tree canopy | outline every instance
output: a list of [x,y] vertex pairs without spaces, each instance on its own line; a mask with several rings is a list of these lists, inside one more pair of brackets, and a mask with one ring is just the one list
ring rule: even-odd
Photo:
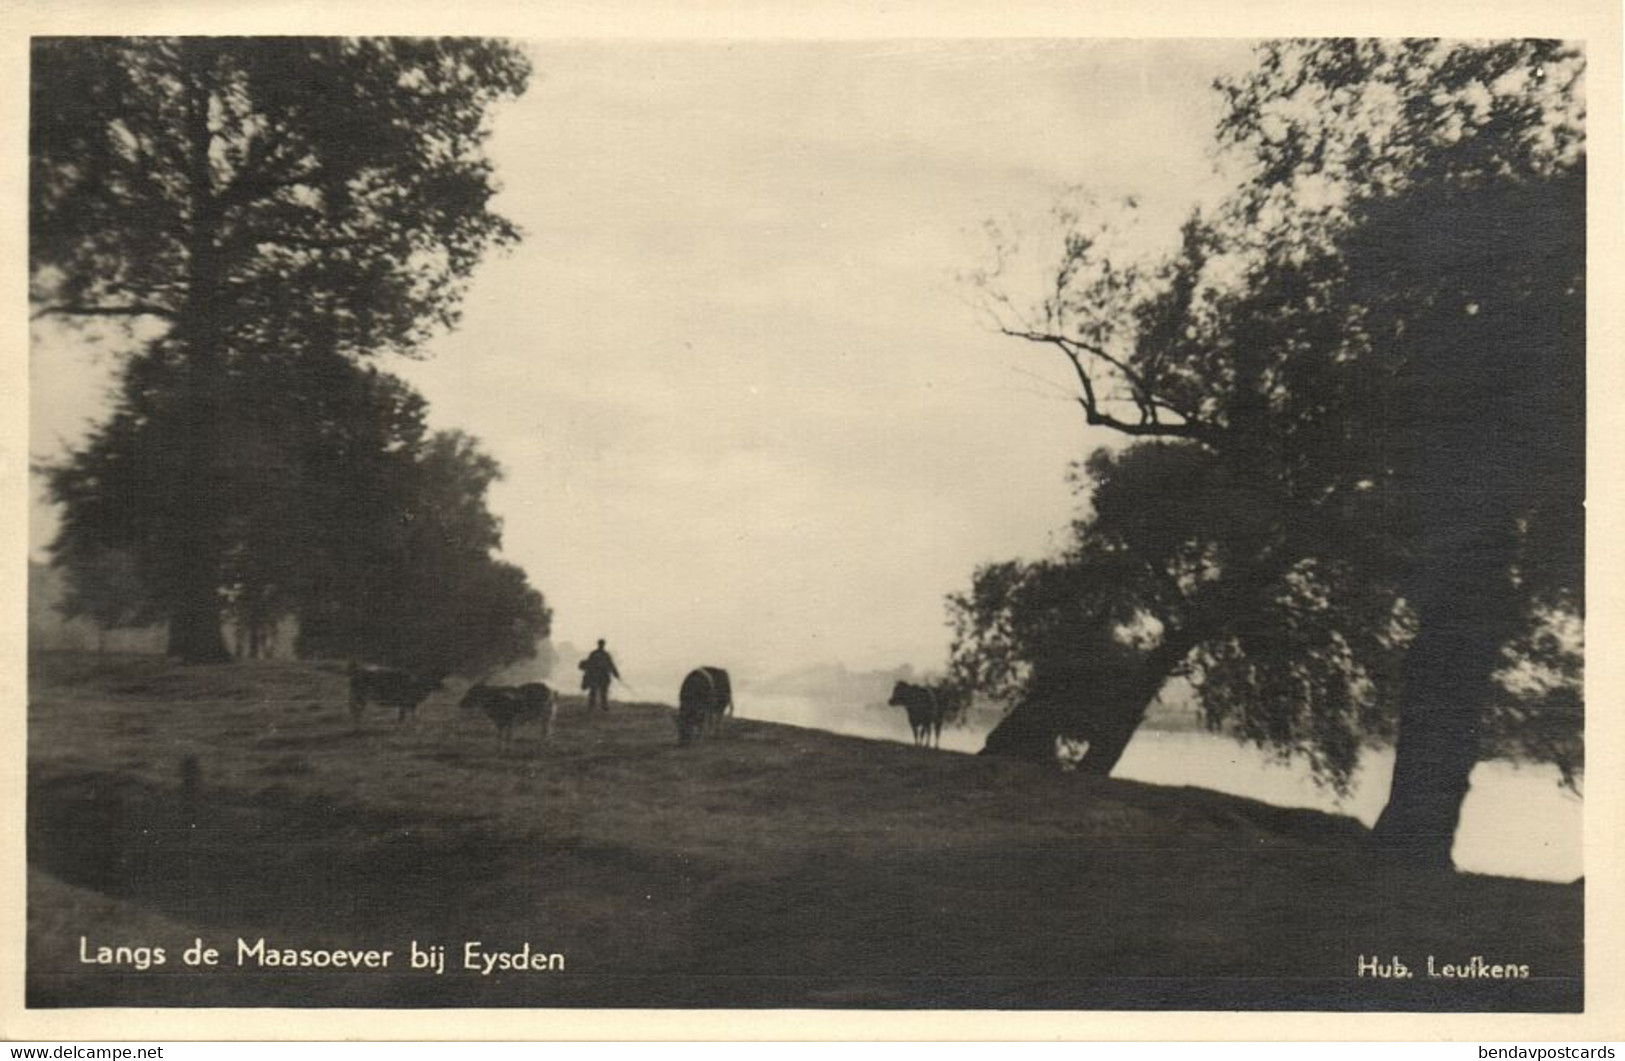
[[1150,703],[1175,678],[1185,679],[1207,724],[1284,755],[1303,754],[1320,778],[1343,790],[1351,779],[1362,741],[1392,733],[1395,653],[1407,627],[1392,598],[1347,557],[1311,551],[1291,539],[1290,510],[1201,446],[1159,440],[1096,453],[1076,469],[1076,481],[1091,510],[1074,524],[1072,546],[1062,555],[1033,563],[999,563],[978,570],[971,593],[950,598],[956,624],[955,669],[962,681],[1017,707],[989,738],[988,751],[1040,759],[1051,758],[1056,735],[1089,742],[1079,768],[1104,775],[1115,766]]
[[[1073,369],[1086,422],[1201,453],[1235,506],[1227,515],[1205,512],[1206,493],[1148,483],[1133,504],[1148,515],[1119,540],[1150,556],[1167,556],[1165,532],[1235,556],[1198,596],[1227,595],[1234,612],[1222,637],[1180,656],[1212,710],[1247,720],[1308,708],[1312,746],[1328,752],[1348,741],[1340,716],[1376,727],[1381,714],[1352,709],[1346,694],[1387,675],[1400,706],[1395,787],[1377,835],[1426,863],[1446,862],[1460,802],[1483,742],[1485,714],[1519,645],[1540,644],[1558,730],[1577,724],[1577,656],[1553,617],[1580,614],[1584,459],[1584,57],[1554,41],[1457,42],[1324,40],[1265,42],[1251,74],[1216,85],[1226,108],[1215,135],[1237,189],[1216,210],[1191,216],[1173,253],[1149,262],[1122,255],[1104,210],[1067,211],[1058,262],[1030,304],[1012,297],[998,268],[978,276],[1006,333],[1057,349]],[[1359,651],[1361,678],[1309,692],[1302,670],[1395,630],[1405,630],[1400,670],[1377,665],[1383,651]],[[1572,771],[1578,746],[1542,723],[1538,744]],[[1290,599],[1319,609],[1310,643],[1280,610]],[[1108,490],[1114,463],[1181,461],[1129,451],[1092,469]],[[1177,648],[1178,617],[1160,636]],[[1297,738],[1265,726],[1274,744]]]
[[[402,659],[430,642],[460,658],[416,657],[450,667],[484,651],[529,652],[496,626],[546,632],[546,609],[518,572],[491,558],[500,534],[483,501],[497,467],[468,441],[426,436],[423,399],[397,379],[359,365],[369,354],[414,352],[434,331],[453,325],[473,270],[484,254],[519,237],[513,225],[491,209],[496,174],[484,148],[493,106],[525,90],[531,67],[521,51],[503,42],[474,39],[224,38],[41,38],[32,43],[30,295],[37,316],[146,321],[144,338],[122,366],[115,409],[87,442],[48,470],[51,494],[64,508],[53,559],[71,572],[126,556],[144,596],[142,614],[168,618],[171,653],[193,662],[226,657],[219,621],[225,607],[253,628],[293,613],[312,626],[309,644]],[[468,591],[458,616],[479,645],[418,633],[411,648],[399,615],[376,614],[364,625],[355,611],[390,579],[400,588]],[[473,622],[471,612],[488,605],[501,618]],[[397,640],[379,641],[379,628],[391,623]],[[465,567],[447,582],[451,555]]]
[[354,508],[324,554],[314,605],[301,612],[300,651],[309,655],[360,657],[437,674],[459,673],[476,679],[510,663],[535,657],[538,644],[550,634],[551,612],[519,568],[492,555],[501,545],[500,523],[487,511],[486,492],[501,476],[500,468],[468,435],[441,431],[389,455],[394,466]]
[[[178,550],[176,526],[195,510],[184,494],[168,486],[173,478],[219,491],[212,501],[224,516],[214,537],[211,573],[229,615],[251,633],[291,614],[299,619],[299,654],[348,657],[472,677],[531,655],[549,632],[550,612],[521,570],[494,557],[501,547],[501,524],[487,509],[487,493],[502,471],[471,437],[455,432],[429,433],[424,399],[399,379],[332,354],[286,363],[250,363],[221,393],[234,427],[206,470],[178,464],[173,417],[152,406],[166,400],[156,351],[130,358],[119,404],[83,446],[46,471],[51,495],[63,505],[63,524],[52,553],[70,575],[69,610],[107,620],[147,621],[161,596],[145,588],[177,579],[197,559]],[[107,584],[109,564],[120,579]]]
[[524,54],[507,44],[479,39],[228,38],[39,38],[32,44],[30,291],[40,314],[158,317],[180,338],[221,356],[246,350],[321,344],[348,353],[412,350],[436,328],[452,324],[473,268],[488,249],[518,238],[513,225],[490,209],[495,173],[483,150],[492,104],[525,91],[530,69]]

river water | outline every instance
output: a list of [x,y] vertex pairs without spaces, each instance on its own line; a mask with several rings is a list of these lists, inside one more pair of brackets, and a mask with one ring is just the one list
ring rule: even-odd
[[[1454,848],[1455,864],[1463,871],[1567,882],[1583,875],[1583,800],[1560,786],[1555,767],[1498,760],[1479,764],[1473,774]],[[1280,762],[1265,751],[1217,735],[1200,732],[1165,732],[1142,729],[1134,738],[1113,776],[1153,783],[1201,787],[1284,806],[1305,807],[1349,815],[1368,825],[1374,823],[1386,800],[1394,763],[1391,749],[1367,749],[1350,795],[1342,798],[1315,784],[1304,762]],[[742,689],[735,708],[741,716],[858,736],[907,743],[912,740],[902,709],[838,708],[805,697],[753,695]],[[940,744],[944,750],[971,754],[981,749],[987,728],[967,726],[946,728]]]

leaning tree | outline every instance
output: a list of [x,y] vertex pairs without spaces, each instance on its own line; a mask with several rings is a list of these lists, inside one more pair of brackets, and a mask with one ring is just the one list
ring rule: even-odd
[[[1393,679],[1399,706],[1394,788],[1374,835],[1418,864],[1446,865],[1470,772],[1484,749],[1486,712],[1513,670],[1545,670],[1555,714],[1522,718],[1529,740],[1571,772],[1577,765],[1576,636],[1552,633],[1582,613],[1584,388],[1584,220],[1583,55],[1559,42],[1334,41],[1266,42],[1251,74],[1217,84],[1225,104],[1217,139],[1239,187],[1214,213],[1190,220],[1178,250],[1159,264],[1133,262],[1112,246],[1113,227],[1096,212],[1069,213],[1064,245],[1043,294],[1029,308],[1011,297],[996,269],[978,277],[1006,333],[1056,349],[1074,371],[1085,421],[1139,440],[1156,439],[1205,452],[1238,492],[1271,514],[1256,564],[1241,554],[1216,584],[1236,578],[1233,620],[1267,635],[1191,645],[1181,665],[1214,676],[1256,674],[1262,653],[1280,653],[1282,628],[1267,621],[1279,597],[1246,592],[1305,565],[1344,573],[1317,591],[1334,611],[1368,616],[1368,634],[1399,620],[1405,626],[1403,668]],[[1377,591],[1389,594],[1393,608],[1338,605]],[[1294,696],[1291,684],[1257,687],[1259,695]],[[1307,649],[1287,653],[1306,663],[1319,657]]]
[[[30,294],[36,316],[144,322],[145,363],[125,374],[124,397],[145,403],[150,417],[138,426],[162,437],[165,467],[148,480],[83,475],[73,496],[56,491],[68,516],[54,551],[59,564],[100,553],[98,512],[113,515],[140,490],[155,516],[132,546],[137,576],[169,623],[171,653],[192,662],[225,656],[220,626],[226,570],[245,546],[235,529],[248,521],[229,504],[264,468],[240,463],[246,447],[236,385],[247,363],[291,364],[302,359],[410,350],[435,330],[453,323],[471,272],[486,250],[517,238],[513,225],[489,208],[496,185],[484,148],[492,105],[526,88],[529,61],[510,44],[475,39],[218,38],[40,38],[33,43],[31,89]],[[259,395],[261,408],[278,402],[275,382]],[[85,454],[70,454],[60,467],[84,464]]]
[[1153,701],[1176,679],[1184,679],[1208,725],[1284,755],[1304,755],[1318,777],[1343,790],[1351,780],[1363,739],[1391,730],[1396,649],[1408,629],[1385,584],[1362,560],[1357,543],[1345,539],[1335,552],[1305,541],[1285,492],[1264,493],[1255,475],[1239,476],[1211,451],[1187,442],[1149,441],[1119,451],[1099,450],[1077,469],[1075,479],[1090,512],[1074,523],[1072,544],[1062,554],[1035,562],[992,563],[977,571],[971,591],[949,598],[956,629],[951,661],[958,681],[1013,706],[988,737],[984,753],[1052,760],[1057,736],[1087,742],[1077,769],[1104,776],[1115,768]]

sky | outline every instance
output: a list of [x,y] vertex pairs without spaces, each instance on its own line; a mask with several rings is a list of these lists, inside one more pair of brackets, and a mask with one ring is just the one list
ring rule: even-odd
[[[1058,354],[996,334],[960,275],[988,261],[987,221],[1037,223],[1065,188],[1082,185],[1101,198],[1136,194],[1149,237],[1169,240],[1192,203],[1213,196],[1214,77],[1246,68],[1242,42],[981,40],[958,42],[527,42],[537,72],[528,93],[495,113],[489,149],[503,190],[494,207],[524,229],[524,241],[478,267],[459,328],[434,338],[415,360],[384,360],[430,399],[432,426],[472,433],[507,471],[490,502],[504,524],[504,556],[525,568],[554,611],[554,640],[585,646],[606,637],[629,682],[701,663],[726,666],[746,680],[826,661],[858,669],[943,667],[949,638],[944,596],[967,587],[977,564],[1053,551],[1076,512],[1066,467],[1112,437],[1084,427]],[[30,448],[36,459],[61,453],[104,409],[113,347],[45,323],[33,333]],[[31,551],[40,557],[55,517],[38,499],[31,515]]]

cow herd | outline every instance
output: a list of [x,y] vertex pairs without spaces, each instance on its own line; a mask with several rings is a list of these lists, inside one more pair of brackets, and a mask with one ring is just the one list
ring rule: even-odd
[[[559,694],[544,683],[529,683],[517,686],[498,686],[479,683],[469,688],[460,702],[464,711],[481,711],[495,726],[499,742],[510,742],[517,726],[539,724],[544,742],[551,739],[558,713]],[[684,747],[700,737],[721,731],[734,710],[731,681],[727,670],[704,665],[689,672],[680,686],[676,719],[678,743]],[[408,671],[351,663],[348,671],[352,719],[358,724],[367,705],[372,702],[398,711],[398,722],[405,723],[432,691],[443,688],[443,679],[421,676]],[[887,704],[905,709],[916,746],[939,747],[943,723],[955,713],[949,696],[930,686],[898,681]]]
[[[478,683],[468,688],[459,705],[463,710],[483,713],[495,726],[499,742],[512,740],[515,728],[532,723],[540,725],[544,742],[551,739],[558,713],[559,694],[544,683],[535,682],[516,686],[500,686]],[[348,669],[351,719],[358,725],[369,703],[397,710],[397,723],[406,723],[431,693],[444,687],[444,679],[416,674],[410,671],[351,662]],[[733,713],[731,682],[727,670],[706,666],[692,670],[681,685],[676,723],[679,744],[686,745],[701,736],[720,730],[726,717]]]

